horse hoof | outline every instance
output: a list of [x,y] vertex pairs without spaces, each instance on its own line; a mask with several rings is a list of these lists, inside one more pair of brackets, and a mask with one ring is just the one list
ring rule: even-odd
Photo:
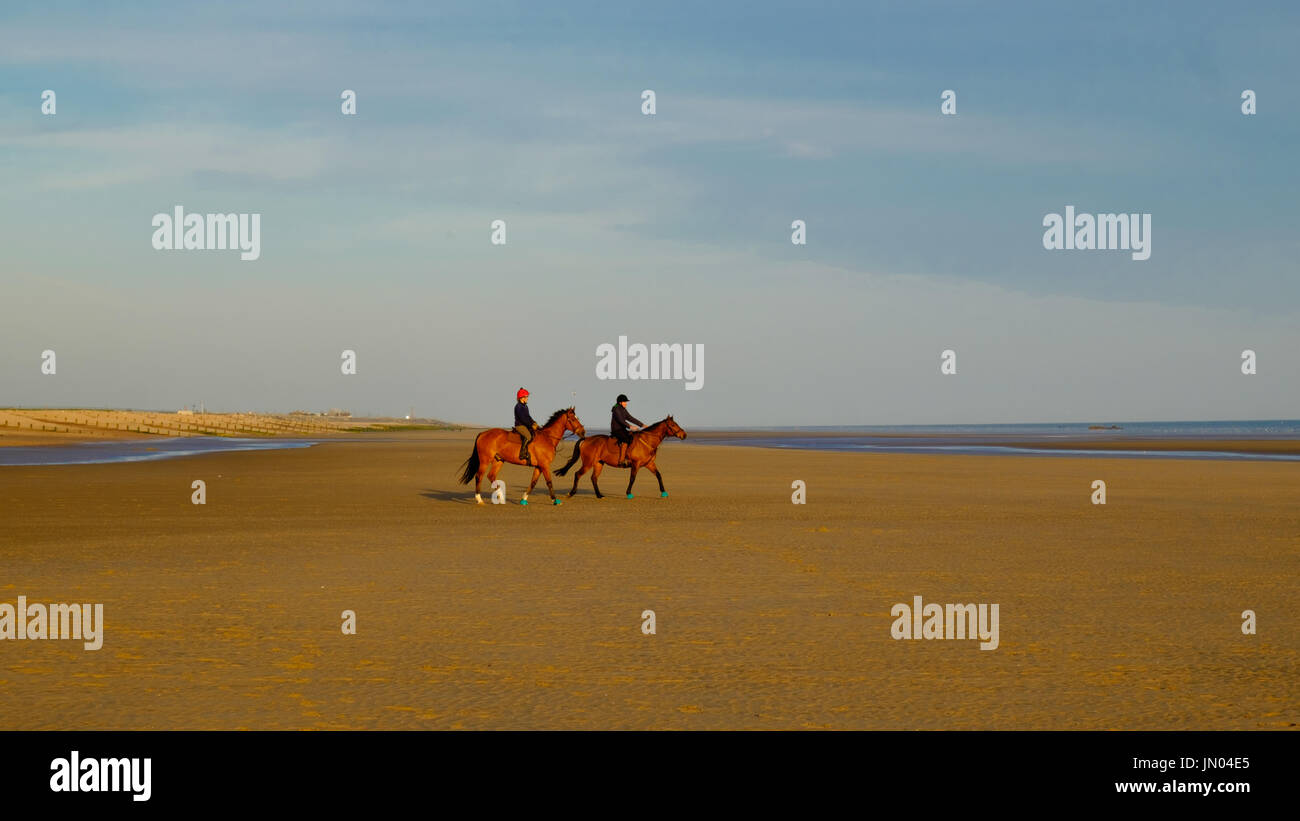
[[527,506],[529,502],[525,499],[521,499],[519,503],[521,505]]
[[628,498],[629,500],[634,498],[633,494],[629,493],[626,496],[627,500]]
[[661,492],[661,498],[665,498],[668,496],[667,492]]
[[562,504],[561,500],[557,498],[553,500],[553,505],[557,506]]

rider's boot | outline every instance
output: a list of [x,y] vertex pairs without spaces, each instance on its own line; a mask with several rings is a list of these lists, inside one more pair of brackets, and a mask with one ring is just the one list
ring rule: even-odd
[[617,460],[617,466],[621,468],[630,466],[625,459],[627,447],[627,443],[619,442],[619,452]]

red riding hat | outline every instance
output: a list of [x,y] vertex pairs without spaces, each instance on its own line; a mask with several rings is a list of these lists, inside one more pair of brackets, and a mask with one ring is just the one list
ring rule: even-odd
[[525,389],[521,387],[517,393],[517,399],[522,399],[529,396],[529,392]]

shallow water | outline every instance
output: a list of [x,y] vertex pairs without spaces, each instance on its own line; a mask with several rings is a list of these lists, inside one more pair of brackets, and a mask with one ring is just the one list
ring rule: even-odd
[[[1236,460],[1300,462],[1300,454],[1285,454],[1196,449],[1197,440],[1220,442],[1235,439],[1246,441],[1300,439],[1300,420],[1240,420],[1234,421],[1052,423],[965,425],[843,426],[817,426],[762,429],[733,428],[726,439],[709,438],[703,428],[698,441],[702,444],[727,444],[775,448],[862,452],[940,453],[992,455],[1079,456],[1096,457]],[[1094,443],[1119,438],[1132,446],[1121,449],[1035,447],[1035,443]],[[1187,447],[1176,450],[1144,449],[1131,439],[1186,442]]]
[[1094,457],[1239,460],[1258,461],[1300,461],[1300,454],[1277,454],[1188,450],[1094,449],[1044,448],[964,442],[954,439],[931,438],[923,439],[876,439],[870,442],[870,437],[785,437],[772,436],[759,438],[699,439],[698,444],[752,446],[773,448],[860,452],[933,453]]
[[305,448],[317,443],[313,440],[228,438],[224,437],[172,437],[144,440],[81,443],[68,445],[55,445],[0,447],[0,466],[94,464],[147,461],[222,452]]

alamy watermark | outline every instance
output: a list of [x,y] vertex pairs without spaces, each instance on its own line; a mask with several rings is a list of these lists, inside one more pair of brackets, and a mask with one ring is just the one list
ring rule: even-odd
[[891,635],[895,640],[980,639],[980,650],[995,650],[999,645],[999,605],[982,603],[952,604],[943,605],[934,603],[923,604],[922,596],[916,595],[910,608],[906,603],[896,603],[889,612],[895,619],[891,627]]
[[33,603],[29,605],[25,595],[17,597],[17,606],[6,602],[0,604],[0,640],[70,639],[83,641],[85,650],[100,650],[103,642],[103,604]]
[[603,380],[685,380],[685,390],[699,390],[703,388],[704,376],[704,347],[702,343],[669,344],[653,343],[649,345],[638,343],[628,344],[626,336],[619,336],[617,347],[610,343],[603,343],[596,348],[597,363],[595,369],[596,378]]
[[1044,216],[1042,224],[1047,229],[1043,236],[1043,248],[1050,250],[1132,250],[1132,259],[1142,261],[1149,259],[1151,252],[1151,214],[1075,214],[1074,206],[1067,204],[1064,216],[1053,212]]
[[241,250],[240,259],[244,261],[257,260],[260,256],[260,213],[199,214],[195,213],[186,214],[182,205],[175,205],[173,214],[161,213],[155,214],[151,224],[156,229],[152,237],[152,247],[157,250]]

